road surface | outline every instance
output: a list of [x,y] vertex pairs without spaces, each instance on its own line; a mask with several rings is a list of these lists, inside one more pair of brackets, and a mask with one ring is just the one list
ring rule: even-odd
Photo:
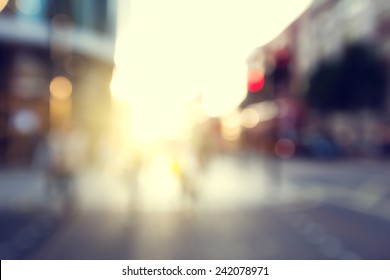
[[[177,181],[163,172],[159,163],[150,166],[148,171],[140,175],[139,188],[135,191],[124,178],[114,178],[102,172],[89,171],[79,178],[77,192],[79,207],[77,216],[60,220],[58,216],[46,214],[46,220],[51,220],[51,229],[44,240],[30,250],[20,250],[18,255],[5,255],[5,258],[49,259],[390,259],[390,201],[390,188],[387,183],[389,178],[387,162],[361,161],[316,162],[299,160],[269,162],[255,156],[241,155],[220,157],[213,162],[203,176],[197,179],[197,190],[196,201],[184,196]],[[15,238],[9,233],[7,244],[15,247]]]

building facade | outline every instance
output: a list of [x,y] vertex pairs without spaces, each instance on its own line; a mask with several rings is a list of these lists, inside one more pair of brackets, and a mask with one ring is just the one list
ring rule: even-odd
[[388,1],[376,0],[372,1],[368,0],[316,0],[311,7],[298,21],[297,46],[296,50],[297,68],[300,73],[306,73],[313,70],[319,60],[333,57],[338,55],[340,51],[346,43],[358,40],[366,40],[376,42],[383,50],[389,39],[388,26],[390,11],[390,4]]
[[116,25],[116,9],[117,1],[99,0],[10,0],[0,13],[0,164],[7,166],[21,166],[31,164],[36,144],[54,127],[71,122],[83,126],[92,134],[96,134],[102,127],[109,108],[109,83],[112,75]]

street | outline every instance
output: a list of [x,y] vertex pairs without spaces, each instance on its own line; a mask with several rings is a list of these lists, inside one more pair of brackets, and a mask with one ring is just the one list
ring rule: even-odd
[[[296,159],[287,161],[268,161],[252,155],[225,155],[215,159],[198,182],[197,198],[192,200],[185,196],[173,178],[151,165],[148,173],[141,176],[140,186],[136,192],[121,178],[114,179],[103,172],[89,171],[79,178],[77,191],[78,203],[78,213],[61,221],[55,211],[47,212],[46,220],[51,219],[52,228],[42,241],[30,250],[21,250],[19,255],[6,254],[4,258],[49,259],[390,259],[390,210],[387,162],[364,161],[314,162]],[[4,256],[4,244],[14,244],[4,240],[2,252]],[[12,239],[11,232],[7,239]]]

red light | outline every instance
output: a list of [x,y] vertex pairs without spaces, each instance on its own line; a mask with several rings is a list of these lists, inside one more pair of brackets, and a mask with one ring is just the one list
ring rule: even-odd
[[249,92],[254,92],[254,93],[259,91],[263,88],[264,84],[264,75],[261,71],[251,69],[248,73],[248,88]]
[[276,155],[282,158],[289,158],[294,155],[295,151],[295,145],[291,140],[287,139],[279,139],[275,144],[274,150]]

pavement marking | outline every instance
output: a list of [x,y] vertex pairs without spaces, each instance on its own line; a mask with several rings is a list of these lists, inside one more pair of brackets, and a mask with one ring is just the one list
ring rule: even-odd
[[[317,207],[324,203],[350,210],[380,218],[390,222],[390,199],[385,197],[385,193],[382,187],[373,188],[376,189],[371,192],[367,186],[361,187],[363,188],[351,189],[342,186],[338,187],[325,184],[321,185],[317,184],[310,187],[302,187],[291,185],[284,186],[289,191],[282,192],[280,202],[285,208],[287,207],[290,211],[294,212]],[[290,206],[295,203],[299,203],[299,206]]]
[[278,217],[282,217],[282,219],[307,241],[312,244],[326,257],[332,259],[361,259],[357,253],[347,249],[339,238],[327,232],[325,228],[321,224],[314,222],[310,220],[309,216],[303,213],[285,213],[279,212]]

